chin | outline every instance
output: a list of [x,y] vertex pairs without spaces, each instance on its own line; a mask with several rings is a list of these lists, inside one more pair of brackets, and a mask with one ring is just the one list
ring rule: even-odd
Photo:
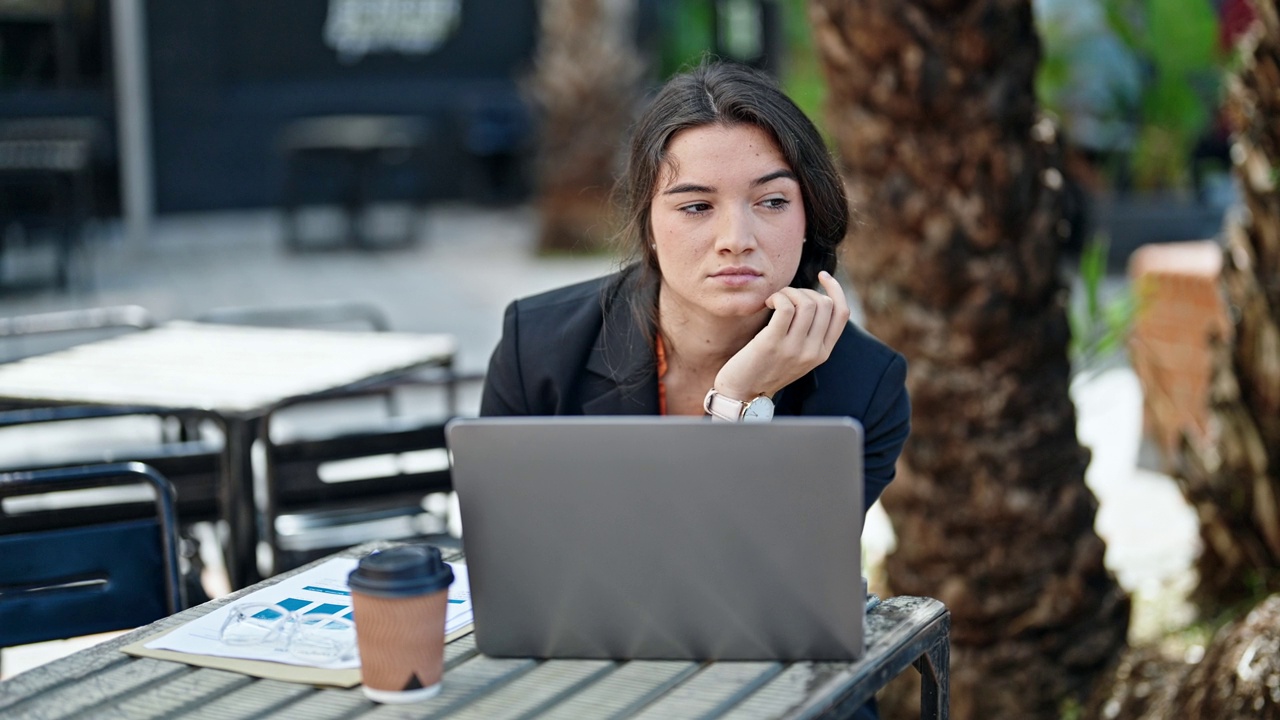
[[727,318],[746,318],[759,315],[768,311],[764,303],[765,298],[737,298],[729,301],[718,303],[708,308],[714,315]]

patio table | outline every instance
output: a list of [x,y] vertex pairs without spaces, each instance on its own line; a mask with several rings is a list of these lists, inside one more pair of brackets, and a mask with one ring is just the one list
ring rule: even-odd
[[250,451],[261,419],[281,404],[397,377],[426,367],[451,365],[457,344],[451,335],[270,328],[175,321],[152,329],[88,343],[58,352],[0,365],[0,401],[35,406],[61,404],[140,405],[183,412],[199,411],[215,418],[225,431],[219,506],[224,555],[232,588],[242,588],[260,578],[256,565],[257,528]]
[[[470,632],[454,638],[446,647],[443,692],[431,699],[415,704],[379,706],[366,699],[358,688],[324,689],[158,659],[127,656],[120,648],[194,619],[249,592],[268,587],[313,563],[224,598],[216,599],[0,683],[0,715],[10,720],[96,717],[159,718],[416,718],[437,717],[514,718],[518,717],[773,718],[846,717],[894,677],[913,665],[922,673],[922,718],[947,718],[950,614],[941,603],[927,597],[888,598],[867,613],[866,656],[853,662],[812,662],[541,660],[529,658],[493,658],[479,653]],[[357,557],[390,543],[373,543],[346,550],[340,556]],[[446,559],[463,560],[459,552]]]

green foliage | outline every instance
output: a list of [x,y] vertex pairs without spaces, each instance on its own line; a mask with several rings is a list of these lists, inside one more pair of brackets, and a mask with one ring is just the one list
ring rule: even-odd
[[[1211,0],[1059,0],[1042,4],[1046,15],[1038,17],[1045,53],[1037,72],[1037,96],[1043,107],[1059,116],[1070,134],[1072,116],[1084,109],[1101,146],[1127,150],[1134,180],[1140,188],[1181,187],[1187,185],[1190,151],[1209,126],[1220,100],[1223,73],[1231,58],[1219,48],[1219,22]],[[1097,42],[1105,44],[1112,53],[1096,53]]]
[[1102,0],[1108,27],[1141,62],[1146,74],[1137,110],[1141,125],[1133,157],[1134,176],[1138,185],[1144,187],[1184,185],[1187,159],[1194,144],[1207,128],[1219,100],[1221,76],[1227,60],[1218,45],[1219,29],[1217,15],[1208,0]]
[[661,28],[660,71],[661,77],[665,79],[698,62],[714,45],[714,35],[712,5],[708,0],[668,0],[658,5],[659,23]]
[[1127,290],[1117,297],[1104,302],[1102,295],[1102,283],[1107,274],[1108,239],[1100,233],[1087,243],[1080,256],[1079,276],[1083,293],[1082,301],[1073,305],[1069,317],[1072,338],[1069,351],[1077,372],[1091,367],[1121,350],[1127,339],[1139,306],[1138,298]]
[[785,91],[825,135],[825,117],[826,85],[817,54],[807,13],[807,2],[782,2],[785,43],[786,47],[781,70],[781,82]]

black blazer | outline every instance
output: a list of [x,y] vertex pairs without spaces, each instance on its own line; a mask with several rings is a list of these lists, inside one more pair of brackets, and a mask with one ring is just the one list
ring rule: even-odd
[[[655,351],[634,318],[625,296],[630,292],[630,273],[626,271],[512,302],[505,311],[503,335],[491,358],[481,401],[481,416],[536,415],[654,415],[659,413]],[[775,415],[852,417],[862,423],[865,432],[864,455],[865,508],[871,506],[895,475],[895,464],[910,430],[910,405],[905,385],[906,359],[858,327],[849,324],[826,362],[775,395]]]

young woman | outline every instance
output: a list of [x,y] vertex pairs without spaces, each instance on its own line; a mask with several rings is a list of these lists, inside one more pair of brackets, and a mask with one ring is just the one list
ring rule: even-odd
[[870,507],[894,476],[894,466],[909,432],[910,415],[904,358],[851,323],[843,289],[832,276],[850,215],[842,183],[815,127],[766,75],[734,64],[709,63],[669,81],[637,122],[630,145],[629,165],[619,187],[626,215],[623,236],[632,261],[617,274],[514,302],[506,311],[503,336],[491,359],[481,406],[481,415],[704,414],[731,421],[767,420],[775,415],[850,416],[861,422],[865,432],[865,506]]

